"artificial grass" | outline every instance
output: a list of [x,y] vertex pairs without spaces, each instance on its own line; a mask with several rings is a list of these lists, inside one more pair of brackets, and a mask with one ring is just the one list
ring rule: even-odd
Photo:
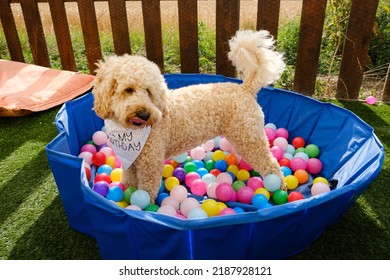
[[[60,107],[56,107],[50,110],[19,118],[0,118],[0,259],[75,259],[79,260],[88,259],[100,259],[100,254],[94,239],[77,232],[68,225],[67,218],[45,154],[45,147],[57,134],[53,120]],[[390,259],[390,251],[388,245],[390,241],[390,209],[388,205],[388,184],[390,180],[390,158],[386,155],[381,173],[357,201],[342,217],[338,222],[328,229],[310,246],[302,252],[290,258],[295,260],[316,259]],[[388,152],[390,142],[390,105],[382,104],[371,106],[358,102],[349,102],[341,101],[336,103],[354,112],[374,128],[375,132]]]

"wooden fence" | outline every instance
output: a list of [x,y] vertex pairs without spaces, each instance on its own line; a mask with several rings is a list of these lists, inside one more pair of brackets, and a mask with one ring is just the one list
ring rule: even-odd
[[[35,64],[50,67],[50,61],[38,5],[39,1],[49,4],[61,62],[63,69],[75,71],[76,65],[69,27],[66,14],[66,6],[64,2],[77,2],[84,39],[86,56],[88,61],[88,66],[91,73],[95,70],[95,62],[102,58],[102,50],[100,41],[94,2],[108,2],[114,46],[116,54],[131,53],[131,46],[125,0],[13,0],[0,0],[0,18],[10,54],[12,60],[24,62],[24,58],[15,20],[11,7],[11,3],[18,3],[21,7]],[[352,0],[348,26],[337,87],[337,98],[357,99],[361,86],[377,8],[379,0]],[[310,96],[314,93],[327,0],[303,0],[294,83],[294,90]],[[198,30],[198,0],[177,0],[178,11],[180,42],[180,61],[182,73],[199,73]],[[228,76],[235,76],[235,70],[227,58],[228,46],[227,42],[239,28],[240,10],[240,0],[216,0],[216,73]],[[164,71],[161,10],[160,0],[137,0],[142,2],[142,11],[147,58],[157,63]],[[258,0],[257,23],[256,29],[267,29],[277,38],[281,0]],[[381,99],[386,102],[390,101],[390,79],[386,80]]]

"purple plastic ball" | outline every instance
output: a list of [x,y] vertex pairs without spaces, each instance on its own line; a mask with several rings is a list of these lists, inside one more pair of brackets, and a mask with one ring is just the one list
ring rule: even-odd
[[94,183],[93,187],[93,191],[94,191],[105,197],[107,194],[109,190],[109,184],[105,181],[99,181],[95,183]]
[[183,182],[184,181],[186,176],[186,172],[183,168],[179,167],[177,167],[173,172],[173,176],[177,178],[180,182]]

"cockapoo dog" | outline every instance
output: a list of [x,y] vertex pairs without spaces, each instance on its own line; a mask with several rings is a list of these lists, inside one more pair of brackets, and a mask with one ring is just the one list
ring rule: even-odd
[[99,62],[93,91],[94,97],[94,109],[100,118],[112,120],[127,129],[138,129],[151,126],[150,133],[139,156],[124,173],[122,181],[127,186],[135,186],[148,192],[151,202],[155,202],[160,186],[165,159],[178,155],[203,143],[217,136],[224,136],[244,159],[248,163],[264,177],[268,174],[275,174],[281,178],[281,188],[285,188],[283,177],[278,162],[271,153],[268,140],[264,131],[264,115],[256,99],[257,94],[262,87],[270,84],[279,78],[285,67],[282,56],[273,49],[273,39],[267,31],[246,31],[239,31],[229,42],[230,48],[229,57],[243,78],[242,85],[228,82],[194,85],[173,90],[169,90],[157,65],[143,57],[127,55],[109,57],[103,62]]

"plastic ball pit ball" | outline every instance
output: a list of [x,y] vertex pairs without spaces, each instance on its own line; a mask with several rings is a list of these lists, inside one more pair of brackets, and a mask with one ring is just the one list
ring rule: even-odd
[[106,158],[105,154],[100,152],[95,152],[97,153],[93,154],[92,159],[92,163],[96,166],[98,167],[106,163]]
[[197,168],[198,167],[194,164],[196,163],[190,162],[188,162],[184,164],[184,170],[185,170],[187,174],[192,172],[196,172]]
[[246,181],[250,179],[250,174],[247,170],[243,169],[242,169],[238,171],[236,175],[237,179],[241,181]]
[[291,170],[294,172],[297,170],[301,169],[305,170],[307,166],[307,164],[305,160],[299,157],[296,157],[291,160],[290,165]]
[[126,203],[130,204],[130,200],[131,196],[137,189],[134,187],[130,187],[126,189],[125,190],[123,193],[123,199],[124,199]]
[[266,207],[265,206],[267,203],[268,205],[268,200],[266,196],[262,194],[255,194],[252,198],[251,204],[260,208]]
[[270,193],[267,189],[263,188],[259,188],[255,190],[254,194],[257,195],[255,194],[260,194],[264,195],[267,199],[268,201],[270,198]]
[[[143,210],[151,212],[157,212],[160,207],[158,205],[154,204],[150,204]],[[141,208],[140,210],[142,210]]]
[[92,154],[95,154],[97,151],[96,147],[92,144],[86,144],[82,146],[80,150],[80,152],[88,152]]
[[288,193],[285,191],[280,189],[275,191],[272,197],[274,202],[278,205],[286,203],[288,199]]
[[295,149],[297,149],[305,146],[305,140],[301,137],[295,137],[294,139],[293,137],[292,144]]
[[241,188],[237,191],[237,200],[242,203],[249,204],[250,204],[254,195],[254,190],[249,187],[245,186]]
[[376,99],[374,96],[368,96],[365,101],[366,101],[367,104],[371,105],[375,104],[377,100]]
[[328,180],[326,178],[322,177],[316,177],[313,181],[312,183],[314,184],[320,182],[324,183],[328,185]]
[[201,219],[206,218],[208,217],[206,212],[203,209],[199,208],[194,208],[190,210],[187,216],[187,219]]
[[288,202],[291,202],[299,200],[304,199],[304,198],[303,194],[297,191],[292,191],[288,196]]
[[200,147],[195,147],[197,148],[192,149],[190,153],[191,158],[195,160],[203,160],[205,156],[205,152],[204,148]]
[[179,167],[175,168],[172,174],[172,176],[177,178],[180,182],[183,182],[185,180],[186,176],[186,172],[183,168]]
[[131,205],[136,205],[142,209],[145,209],[150,202],[150,198],[149,193],[143,190],[137,190],[131,195],[130,200]]
[[200,175],[196,172],[191,172],[187,174],[184,181],[185,181],[186,186],[191,186],[192,182],[197,179],[200,179]]
[[170,196],[166,198],[162,201],[161,206],[161,207],[167,205],[172,206],[175,210],[179,210],[179,206],[180,202],[175,198],[171,196]]
[[317,145],[313,144],[310,144],[306,146],[304,152],[305,150],[305,152],[310,158],[314,158],[318,157],[318,156],[320,152],[319,147]]
[[180,181],[175,177],[170,177],[165,180],[165,188],[169,191],[170,191],[176,186],[180,185]]
[[163,205],[165,206],[161,206],[157,211],[157,213],[163,214],[171,216],[175,216],[177,213],[175,209],[175,208],[170,205]]
[[207,184],[204,180],[200,179],[195,179],[191,184],[190,189],[192,194],[198,195],[202,196],[206,194],[207,190]]
[[159,193],[156,199],[155,203],[159,206],[161,206],[162,201],[167,197],[169,197],[169,194],[164,192],[163,193]]
[[225,183],[221,183],[219,184],[218,184],[215,190],[216,197],[223,202],[230,201],[234,192],[234,191],[233,187],[229,184]]
[[107,194],[109,190],[109,184],[107,182],[103,181],[99,181],[95,183],[94,184],[92,189],[97,193],[105,197]]
[[123,170],[122,168],[116,168],[112,170],[110,174],[111,181],[116,182],[120,182],[122,178]]
[[173,166],[169,164],[165,164],[163,170],[162,176],[165,178],[168,178],[173,176],[174,167]]
[[94,181],[95,183],[99,181],[104,181],[108,183],[109,184],[111,183],[111,179],[110,175],[109,175],[106,173],[99,173],[98,175],[97,173],[94,179]]
[[273,174],[267,174],[263,180],[264,186],[268,191],[273,192],[279,189],[281,185],[281,181],[279,177],[277,175]]
[[316,158],[310,158],[307,162],[307,168],[306,166],[307,171],[311,174],[317,174],[321,172],[322,168],[322,164],[320,160]]
[[170,193],[170,196],[174,197],[179,203],[183,201],[188,195],[188,193],[187,189],[183,186],[182,185],[178,185],[178,186],[173,187]]
[[189,212],[193,209],[196,208],[200,208],[201,206],[198,201],[195,198],[189,197],[183,200],[180,205],[180,210],[183,215],[183,216],[187,217]]
[[247,182],[247,186],[253,189],[254,191],[259,188],[263,188],[264,186],[263,180],[259,177],[252,177],[250,178],[249,178]]
[[330,191],[330,187],[327,184],[320,182],[313,184],[311,188],[311,194],[314,196],[329,192]]
[[298,179],[296,176],[292,175],[287,175],[284,180],[288,189],[291,190],[292,190],[298,187],[299,184]]
[[105,132],[101,131],[97,131],[93,134],[92,139],[92,141],[97,145],[99,145],[106,144],[108,139],[107,134]]
[[217,202],[213,199],[207,199],[203,201],[201,205],[201,208],[207,213],[208,217],[215,216],[216,216],[219,214],[219,210]]
[[236,214],[236,211],[234,209],[230,208],[225,208],[221,210],[219,214],[220,216],[229,215]]
[[307,171],[302,169],[299,169],[294,172],[294,177],[296,177],[298,181],[299,184],[303,184],[307,182],[309,179],[309,175]]
[[118,186],[112,186],[114,187],[109,187],[109,190],[106,196],[106,197],[108,200],[112,200],[116,202],[117,202],[121,201],[123,197],[123,193],[122,189]]

